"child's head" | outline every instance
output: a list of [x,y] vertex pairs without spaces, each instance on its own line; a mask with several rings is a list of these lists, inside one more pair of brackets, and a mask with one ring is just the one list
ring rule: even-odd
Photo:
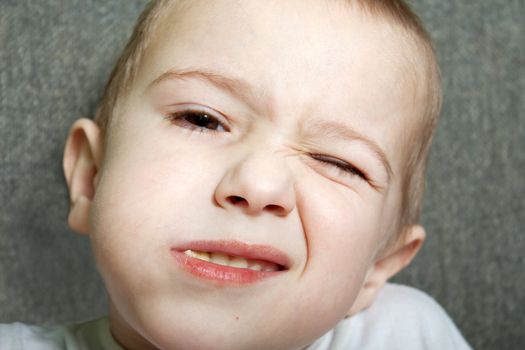
[[73,229],[90,235],[96,260],[110,297],[110,316],[114,337],[127,347],[262,349],[299,348],[312,342],[346,315],[366,308],[385,281],[411,261],[424,239],[424,230],[417,225],[427,151],[439,109],[440,94],[437,69],[429,39],[409,10],[400,1],[297,0],[195,1],[155,1],[148,7],[113,74],[97,116],[97,124],[83,119],[74,124],[65,151],[65,170],[72,203],[69,222]]

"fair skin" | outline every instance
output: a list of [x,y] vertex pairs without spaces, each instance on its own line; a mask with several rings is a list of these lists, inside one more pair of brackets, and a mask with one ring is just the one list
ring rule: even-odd
[[[403,142],[422,108],[410,79],[404,79],[408,65],[399,52],[405,38],[382,20],[363,15],[359,10],[321,1],[242,1],[232,7],[229,1],[196,1],[165,20],[147,51],[131,90],[123,99],[106,138],[91,120],[81,119],[71,127],[63,162],[71,200],[69,223],[74,230],[90,236],[94,254],[110,298],[111,333],[126,349],[299,349],[311,343],[346,316],[366,308],[386,281],[410,262],[424,240],[424,230],[415,224],[389,249],[379,252],[400,212],[401,184],[406,147]],[[222,270],[211,262],[199,271],[188,269],[176,249],[204,241],[215,251],[244,248],[237,258],[249,258],[258,248],[274,252],[262,260],[275,271],[266,275],[241,268]]]

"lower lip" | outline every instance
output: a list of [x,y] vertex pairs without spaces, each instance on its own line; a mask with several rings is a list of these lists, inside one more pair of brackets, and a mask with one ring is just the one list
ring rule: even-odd
[[228,266],[224,266],[185,255],[184,253],[176,250],[172,250],[172,254],[178,264],[186,271],[199,278],[215,281],[221,283],[242,285],[255,283],[262,280],[282,274],[285,271],[257,271],[244,268],[237,268]]

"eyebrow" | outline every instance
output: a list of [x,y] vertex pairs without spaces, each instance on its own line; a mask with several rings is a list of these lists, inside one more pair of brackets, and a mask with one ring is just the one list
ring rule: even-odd
[[385,153],[377,143],[370,139],[365,137],[346,125],[340,122],[320,119],[307,119],[304,123],[306,129],[311,130],[315,130],[315,135],[321,135],[328,138],[337,138],[349,141],[358,141],[365,144],[373,153],[383,166],[387,173],[388,178],[386,183],[389,183],[394,174],[391,166]]
[[197,79],[209,83],[222,90],[224,90],[244,101],[255,101],[256,97],[250,84],[241,79],[228,77],[220,73],[201,69],[171,69],[162,74],[151,83],[147,88],[151,88],[165,81],[174,80],[184,80],[190,78]]

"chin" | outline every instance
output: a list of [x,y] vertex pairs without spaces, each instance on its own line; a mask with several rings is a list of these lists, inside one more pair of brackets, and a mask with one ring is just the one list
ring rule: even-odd
[[[301,349],[309,345],[325,332],[317,330],[320,334],[312,338],[312,332],[306,336],[305,332],[295,333],[298,329],[294,323],[293,329],[285,329],[286,324],[290,325],[294,322],[281,322],[281,326],[259,324],[253,320],[243,320],[242,316],[237,319],[231,315],[213,315],[208,311],[210,317],[206,317],[205,306],[201,306],[203,311],[201,316],[189,314],[184,311],[170,315],[166,312],[158,314],[150,312],[146,315],[142,315],[133,323],[134,327],[127,322],[126,326],[142,341],[134,343],[146,349],[158,349],[165,350],[178,349],[207,350],[211,349],[244,350],[248,349],[253,350],[284,350]],[[222,323],[216,319],[223,319]],[[132,348],[131,343],[127,347]]]

